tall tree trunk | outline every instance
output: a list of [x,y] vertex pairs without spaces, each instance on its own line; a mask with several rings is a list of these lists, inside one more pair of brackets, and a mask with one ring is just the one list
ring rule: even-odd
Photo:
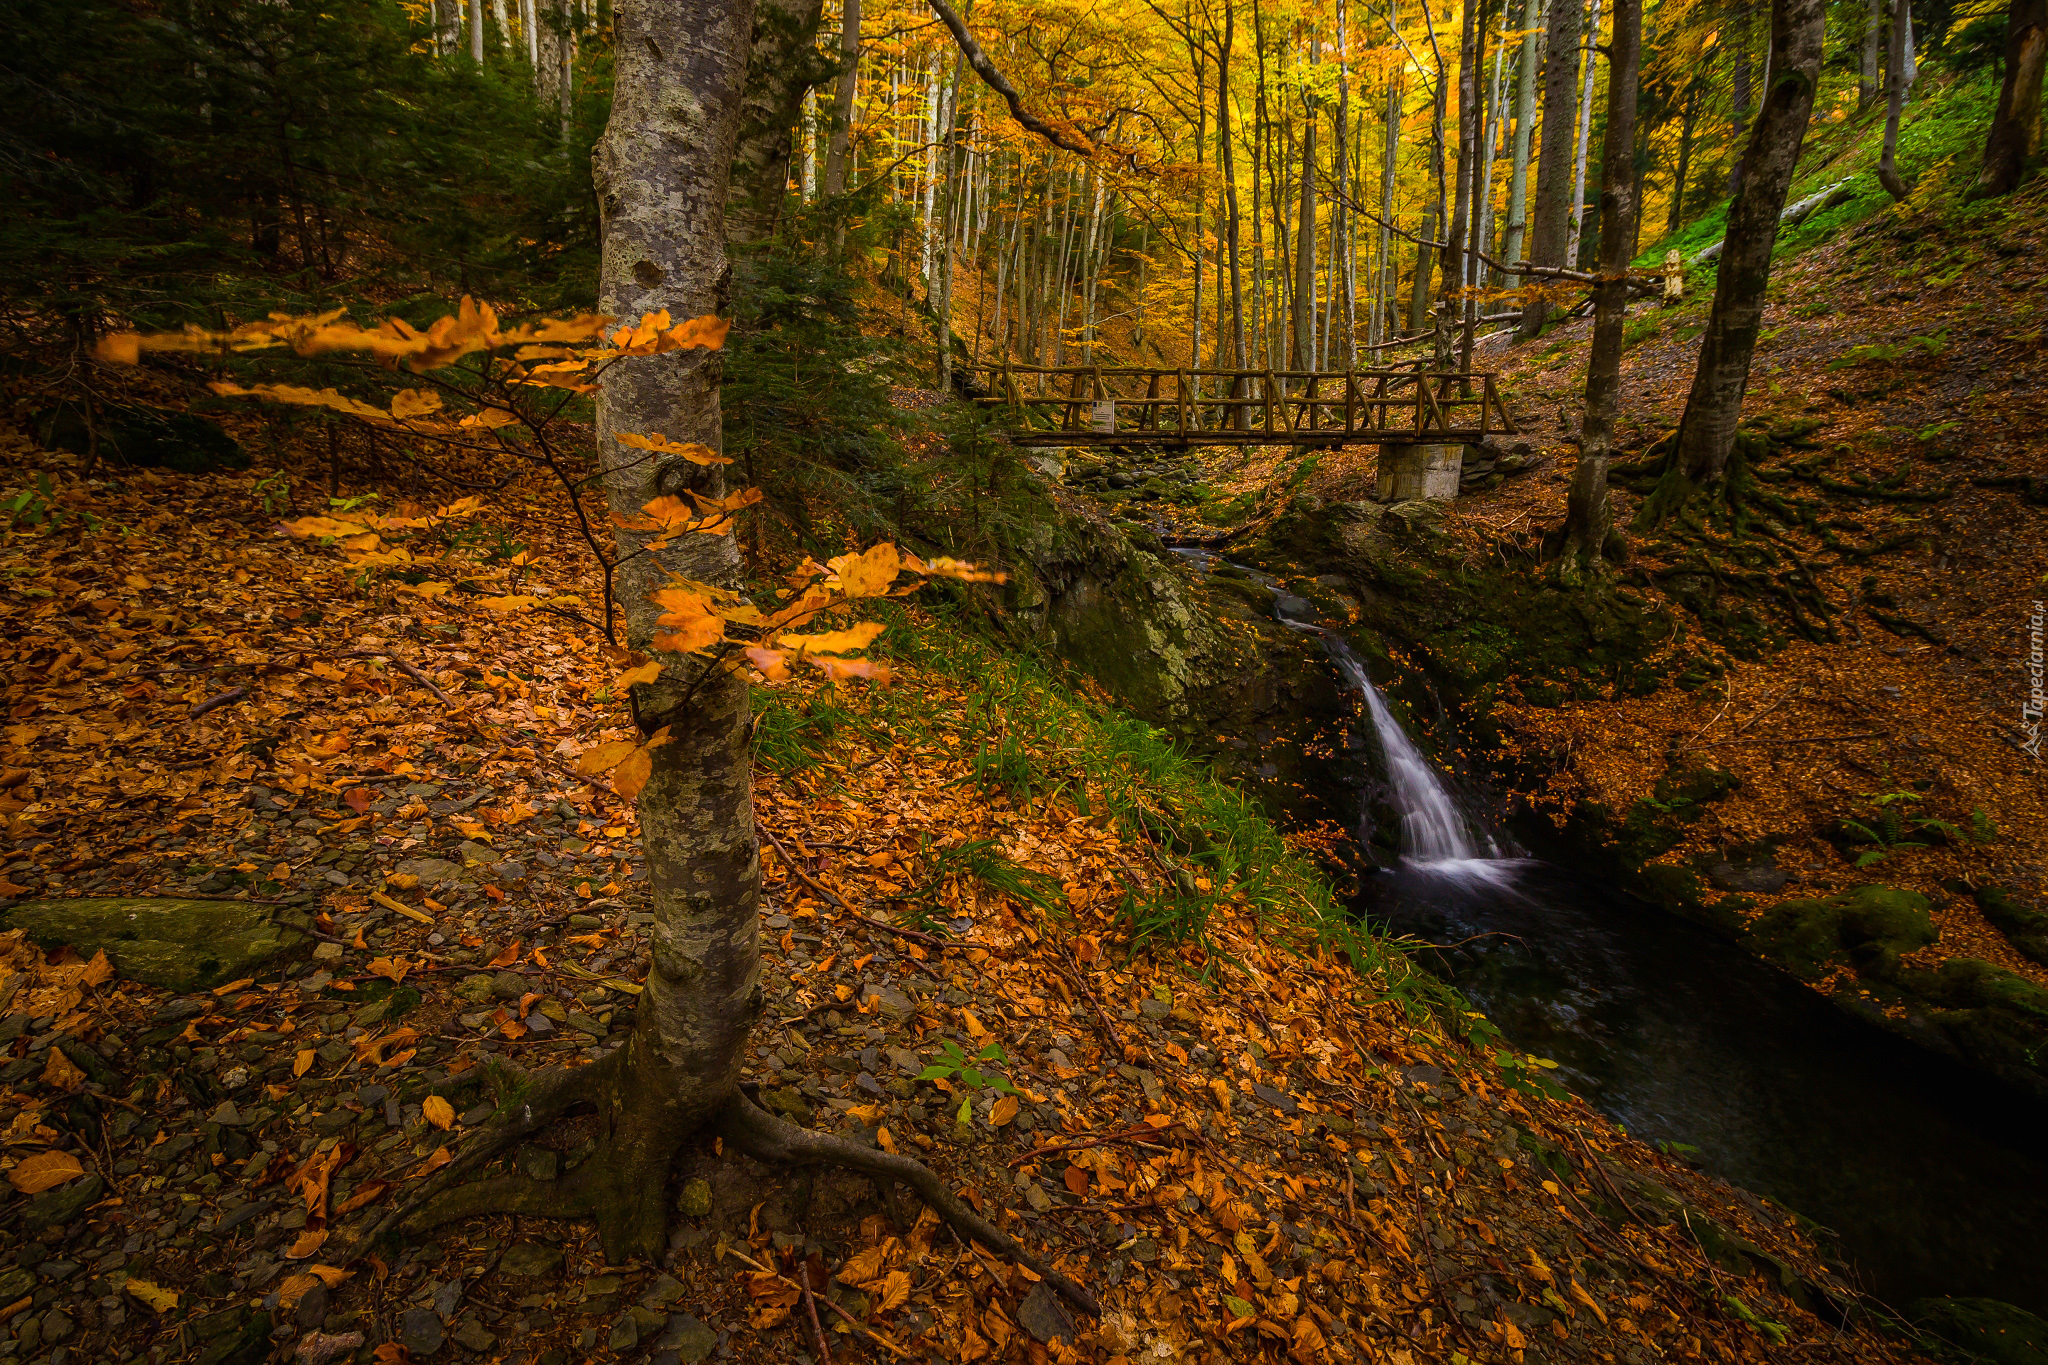
[[[1505,263],[1521,259],[1526,246],[1527,208],[1527,186],[1535,110],[1535,99],[1538,58],[1538,36],[1531,11],[1533,0],[1519,0],[1516,25],[1525,31],[1520,47],[1510,174],[1508,215],[1501,257]],[[1517,275],[1511,283],[1519,284],[1523,277]]]
[[499,48],[508,53],[511,49],[511,27],[506,7],[505,0],[491,0],[490,13],[496,27]]
[[[1481,69],[1479,0],[1468,0],[1462,7],[1458,76],[1459,104],[1457,167],[1453,210],[1441,255],[1441,275],[1445,294],[1459,294],[1458,312],[1462,314],[1468,291],[1475,167],[1485,159],[1486,149],[1480,145],[1483,134],[1483,112],[1480,108]],[[1451,308],[1438,308],[1433,364],[1441,371],[1452,364],[1454,316]]]
[[1589,158],[1592,109],[1596,80],[1596,61],[1600,28],[1601,0],[1591,0],[1585,43],[1586,53],[1578,111],[1577,146],[1568,234],[1563,265],[1577,268],[1584,218],[1584,203]]
[[[1550,0],[1545,39],[1542,127],[1528,258],[1533,265],[1556,267],[1564,265],[1569,216],[1575,129],[1572,110],[1578,82],[1583,7],[1581,0]],[[1538,336],[1553,307],[1539,286],[1525,306],[1517,337],[1524,340]]]
[[[1422,11],[1435,62],[1434,96],[1431,130],[1431,178],[1434,198],[1433,207],[1425,212],[1423,238],[1431,238],[1431,224],[1439,225],[1449,242],[1448,146],[1445,134],[1450,82],[1450,69],[1437,38],[1428,0],[1424,0]],[[1432,297],[1427,291],[1430,270],[1428,248],[1419,248],[1417,295],[1423,306],[1412,320],[1411,330],[1420,330],[1428,321],[1428,305]],[[1455,287],[1456,270],[1447,258],[1449,247],[1438,247],[1438,261],[1443,267],[1440,273],[1440,290],[1445,293]],[[1437,362],[1440,366],[1446,362],[1441,352],[1446,338],[1439,334]]]
[[[829,200],[846,194],[851,134],[855,110],[861,45],[861,0],[843,0],[840,61],[833,106],[833,115],[821,194]],[[843,243],[843,226],[835,227],[835,243]]]
[[822,15],[822,0],[755,0],[745,95],[729,184],[726,223],[728,244],[745,246],[763,242],[773,235],[787,193],[792,149],[792,133],[811,87],[825,75],[815,56],[814,40]]
[[[1296,248],[1294,302],[1294,342],[1291,366],[1297,369],[1312,370],[1316,368],[1316,334],[1315,327],[1317,243],[1315,179],[1318,122],[1317,112],[1312,102],[1304,105]],[[1311,31],[1311,68],[1316,64],[1313,56],[1315,40]]]
[[[1749,0],[1738,0],[1727,23],[1733,58],[1730,88],[1730,138],[1740,147],[1750,123],[1752,95],[1751,78],[1750,30],[1753,7]],[[1730,171],[1727,192],[1731,198],[1739,192],[1744,172],[1743,155],[1740,151]]]
[[2009,192],[2019,184],[2039,149],[2044,66],[2048,66],[2048,0],[2010,0],[2003,82],[1999,102],[1987,140],[1980,174],[1971,191],[1972,196],[1998,196]]
[[[1356,341],[1354,307],[1355,284],[1349,247],[1346,202],[1353,194],[1349,156],[1349,80],[1347,42],[1347,12],[1344,0],[1337,0],[1338,98],[1334,131],[1335,139],[1333,173],[1339,196],[1333,199],[1331,296],[1341,295],[1342,347],[1328,347],[1332,359],[1340,360],[1344,369],[1356,368]],[[1326,338],[1331,329],[1325,324]]]
[[1567,501],[1567,552],[1561,568],[1566,582],[1596,573],[1612,526],[1607,476],[1613,449],[1626,315],[1630,253],[1639,190],[1634,172],[1636,112],[1641,40],[1641,0],[1614,0],[1606,120],[1602,165],[1599,282],[1594,289],[1595,321],[1589,357],[1580,450]]
[[1885,20],[1885,0],[1867,0],[1864,9],[1864,27],[1860,44],[1858,113],[1867,109],[1876,99],[1880,89],[1880,52]]
[[[1206,183],[1198,173],[1196,184],[1196,200],[1190,226],[1192,251],[1193,301],[1190,316],[1190,368],[1199,368],[1203,365],[1202,352],[1203,319],[1202,314],[1206,196]],[[1199,172],[1206,162],[1206,53],[1197,42],[1193,24],[1190,20],[1187,29],[1191,60],[1194,67],[1196,120],[1194,131],[1196,165]]]
[[1682,121],[1678,157],[1674,177],[1673,191],[1665,229],[1667,234],[1675,232],[1681,224],[1697,119],[1701,82],[1696,80],[1689,86]]
[[1734,443],[1769,278],[1778,224],[1811,113],[1822,58],[1825,0],[1775,0],[1771,19],[1773,76],[1743,155],[1747,167],[1742,187],[1730,209],[1714,297],[1687,404],[1664,474],[1637,516],[1638,527],[1657,526],[1677,512],[1698,488],[1723,482]]
[[[645,735],[667,726],[670,742],[658,749],[638,809],[655,917],[652,961],[629,1040],[608,1067],[590,1069],[601,1132],[611,1140],[596,1219],[608,1259],[658,1255],[666,1245],[666,1199],[660,1196],[675,1147],[736,1095],[743,1047],[761,1008],[758,932],[759,863],[752,812],[747,684],[694,656],[661,655],[661,677],[634,690],[634,715]],[[741,122],[752,0],[662,0],[618,5],[614,108],[594,161],[601,225],[600,307],[623,319],[661,310],[683,319],[720,311],[726,270],[723,223],[728,171]],[[616,518],[637,518],[643,505],[661,495],[724,496],[721,469],[623,448],[620,435],[656,431],[718,450],[722,443],[717,352],[687,351],[624,360],[607,369],[598,402],[597,438],[607,500]],[[660,611],[650,596],[673,576],[737,587],[742,566],[735,537],[697,534],[649,552],[645,533],[618,529],[619,590],[631,646],[649,651]]]
[[[1396,297],[1399,270],[1393,256],[1393,234],[1391,230],[1395,212],[1396,175],[1402,114],[1404,68],[1389,73],[1383,119],[1380,213],[1373,313],[1368,332],[1369,342],[1375,345],[1386,339],[1382,329],[1390,322],[1398,329]],[[1389,0],[1388,23],[1396,24],[1395,0]],[[1379,352],[1373,352],[1377,364]]]
[[1887,102],[1887,116],[1877,176],[1884,188],[1898,201],[1904,201],[1910,195],[1910,188],[1898,173],[1896,165],[1896,149],[1903,111],[1908,93],[1916,75],[1913,47],[1912,20],[1909,0],[1894,0],[1889,53],[1890,79]]
[[1419,235],[1422,240],[1417,246],[1408,323],[1409,333],[1421,333],[1429,324],[1430,280],[1435,252],[1430,244],[1436,221],[1435,210],[1425,210]]
[[470,59],[479,66],[484,63],[485,43],[485,25],[483,0],[468,0],[469,37]]
[[938,388],[941,395],[952,392],[952,299],[955,271],[955,233],[951,230],[950,221],[959,195],[958,186],[967,166],[959,138],[959,106],[965,70],[965,54],[957,54],[952,79],[952,96],[943,137],[946,169],[941,218],[937,288],[932,299],[937,357]]
[[520,0],[520,10],[522,34],[530,72],[538,83],[540,67],[538,0]]
[[[1221,175],[1223,183],[1224,248],[1228,252],[1232,351],[1229,367],[1241,371],[1249,368],[1240,236],[1241,220],[1237,183],[1231,101],[1230,66],[1234,41],[1234,5],[1223,5],[1223,26],[1218,45],[1217,84],[1217,132]],[[1246,397],[1248,381],[1241,377],[1232,381],[1231,397]],[[1242,414],[1243,408],[1231,408],[1233,418]]]

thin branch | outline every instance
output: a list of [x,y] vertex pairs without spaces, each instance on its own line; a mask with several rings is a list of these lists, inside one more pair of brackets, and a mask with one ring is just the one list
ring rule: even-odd
[[951,32],[957,45],[973,69],[992,90],[1001,95],[1018,123],[1057,146],[1086,157],[1094,156],[1094,147],[1084,140],[1079,140],[1039,118],[1026,109],[1017,90],[983,52],[959,15],[945,0],[929,0],[930,5]]

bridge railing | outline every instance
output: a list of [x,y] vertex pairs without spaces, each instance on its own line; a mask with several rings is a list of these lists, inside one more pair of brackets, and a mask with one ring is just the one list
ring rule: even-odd
[[1268,371],[1085,366],[976,365],[965,368],[982,406],[1009,409],[1017,418],[1016,439],[1028,444],[1102,444],[1184,442],[1323,444],[1424,443],[1468,441],[1515,431],[1490,372],[1434,371],[1417,364],[1351,371]]

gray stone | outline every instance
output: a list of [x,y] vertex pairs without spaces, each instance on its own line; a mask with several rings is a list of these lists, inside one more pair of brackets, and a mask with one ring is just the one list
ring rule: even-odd
[[526,1243],[514,1245],[506,1251],[498,1263],[500,1271],[509,1275],[524,1277],[538,1277],[550,1275],[559,1270],[564,1262],[564,1254],[559,1248],[540,1244]]
[[105,1187],[102,1176],[90,1174],[84,1178],[33,1197],[20,1211],[22,1226],[33,1232],[69,1224],[101,1198]]
[[445,859],[426,857],[405,860],[399,863],[396,870],[399,874],[416,877],[424,885],[430,886],[459,876],[463,869],[459,864]]
[[1145,1019],[1160,1020],[1167,1018],[1171,1012],[1171,1007],[1167,1002],[1152,998],[1146,998],[1139,1002],[1139,1012]]
[[906,1049],[892,1046],[886,1050],[886,1055],[893,1065],[905,1076],[916,1076],[923,1068],[923,1064],[917,1056]]
[[888,1019],[900,1021],[910,1018],[915,1012],[915,1003],[902,991],[892,986],[869,984],[863,988],[863,997],[868,1000]]
[[684,1365],[695,1365],[705,1359],[717,1345],[717,1335],[712,1329],[691,1314],[679,1312],[669,1317],[665,1329],[655,1344],[656,1351],[673,1351]]
[[492,978],[492,988],[494,995],[503,1000],[515,1001],[528,991],[529,986],[526,978],[517,973],[502,970],[495,973]]
[[519,1170],[530,1179],[541,1181],[551,1181],[557,1177],[559,1170],[559,1154],[551,1148],[530,1144],[517,1149],[516,1160]]
[[441,1318],[429,1307],[420,1306],[406,1309],[399,1320],[399,1341],[413,1357],[430,1356],[439,1351],[444,1341],[445,1331]]
[[26,930],[29,938],[47,949],[68,943],[84,958],[104,950],[122,978],[185,992],[254,974],[264,963],[311,943],[309,936],[277,921],[277,907],[230,901],[202,901],[163,897],[99,897],[82,899],[31,901],[0,911],[0,925]]
[[41,1333],[42,1340],[47,1343],[59,1343],[67,1340],[76,1332],[76,1326],[72,1318],[60,1309],[54,1309],[42,1318]]
[[617,1353],[622,1353],[636,1346],[640,1338],[640,1327],[633,1314],[629,1312],[620,1316],[615,1323],[609,1336],[608,1344],[611,1350]]
[[1708,879],[1719,889],[1730,892],[1756,894],[1774,894],[1782,890],[1789,881],[1789,873],[1766,861],[1745,865],[1722,861],[1709,865],[1707,872]]
[[469,1351],[480,1354],[488,1352],[495,1343],[496,1337],[474,1318],[465,1317],[458,1325],[452,1336],[457,1343]]
[[708,1180],[697,1178],[688,1181],[683,1185],[678,1202],[679,1213],[687,1217],[707,1217],[712,1210],[712,1192]]
[[1072,1340],[1076,1334],[1076,1325],[1067,1307],[1045,1282],[1041,1281],[1032,1287],[1017,1309],[1017,1320],[1039,1343],[1049,1343],[1055,1339]]
[[328,1311],[330,1295],[325,1282],[316,1279],[314,1284],[301,1296],[294,1313],[294,1322],[300,1331],[313,1330],[323,1325]]
[[1261,1083],[1254,1083],[1252,1088],[1255,1096],[1262,1101],[1288,1115],[1298,1112],[1299,1104],[1293,1097],[1285,1092]]
[[491,866],[500,862],[503,855],[485,845],[471,841],[465,841],[458,846],[457,851],[464,865],[476,865]]

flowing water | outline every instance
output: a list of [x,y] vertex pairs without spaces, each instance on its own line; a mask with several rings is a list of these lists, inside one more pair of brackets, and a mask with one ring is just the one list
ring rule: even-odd
[[[1414,741],[1347,642],[1319,624],[1313,606],[1257,572],[1242,571],[1278,592],[1274,616],[1294,629],[1317,634],[1344,679],[1361,697],[1400,824],[1400,863],[1368,880],[1358,908],[1375,922],[1442,948],[1428,955],[1517,1049],[1557,1061],[1556,1077],[1642,1139],[1676,1145],[1703,1168],[1827,1226],[1869,1290],[1897,1304],[1929,1295],[1994,1296],[2048,1316],[2048,1109],[1844,1013],[1734,944],[1546,860],[1526,856],[1495,832]],[[1182,552],[1205,567],[1212,556]]]

